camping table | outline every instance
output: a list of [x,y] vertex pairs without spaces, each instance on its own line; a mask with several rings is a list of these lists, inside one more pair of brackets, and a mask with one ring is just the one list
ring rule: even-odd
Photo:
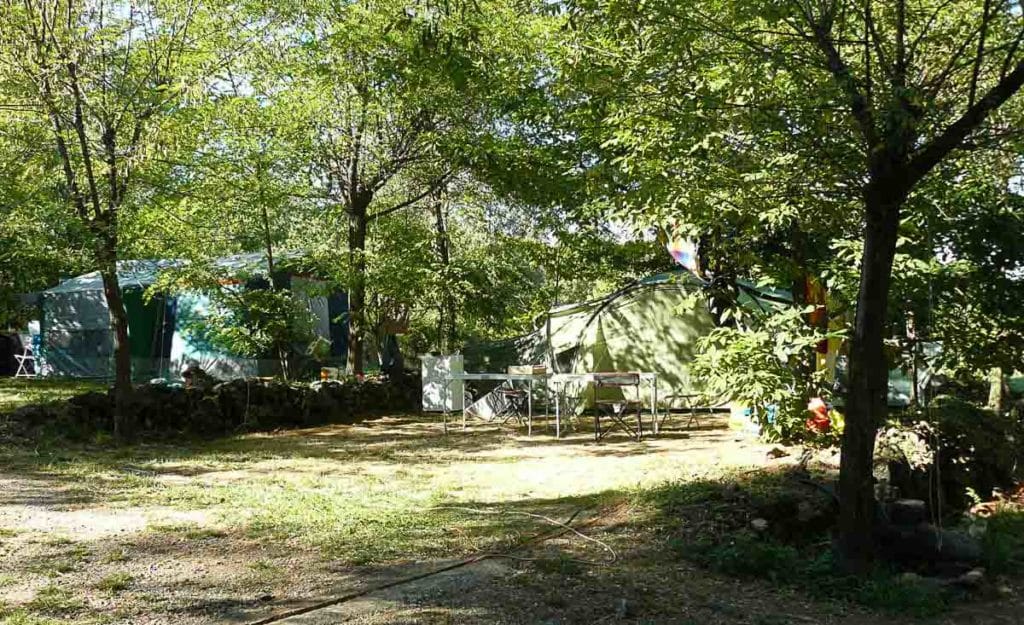
[[[650,409],[654,423],[653,430],[654,434],[658,434],[658,409],[657,405],[658,395],[658,374],[653,372],[590,372],[586,373],[563,373],[553,374],[549,376],[553,386],[561,383],[563,392],[567,382],[592,382],[603,375],[628,373],[638,375],[641,383],[647,383],[650,388]],[[560,403],[561,394],[556,389],[555,398],[556,438],[560,436],[560,420],[561,416]]]
[[[447,406],[447,394],[450,383],[455,380],[478,380],[507,381],[510,385],[515,381],[525,381],[529,383],[529,391],[527,395],[528,429],[528,435],[532,435],[532,429],[533,409],[532,400],[534,388],[534,381],[539,380],[547,381],[552,374],[522,374],[500,373],[464,373],[450,373],[445,376],[446,382],[444,388],[446,395],[443,400],[445,406]],[[466,403],[463,399],[462,418],[462,426],[464,430],[467,426]],[[445,431],[447,431],[447,410],[444,414],[445,424]],[[544,391],[547,392],[547,384]]]

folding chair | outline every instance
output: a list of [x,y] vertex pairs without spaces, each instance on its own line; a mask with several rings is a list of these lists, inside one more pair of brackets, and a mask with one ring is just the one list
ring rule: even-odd
[[697,394],[675,394],[665,397],[667,404],[667,408],[659,424],[659,428],[663,427],[665,421],[668,417],[674,404],[681,403],[680,409],[688,413],[689,418],[685,427],[690,428],[695,422],[700,428],[700,420],[696,409],[698,403],[701,399],[701,395]]
[[[636,389],[636,397],[639,397],[640,376],[634,372],[624,374],[608,374],[594,376],[595,441],[600,441],[615,428],[622,430],[638,441],[642,440],[642,415],[643,403],[638,400],[627,400],[622,391],[631,387]],[[600,389],[615,389],[623,398],[607,399],[598,398]],[[601,424],[602,413],[610,419],[612,427],[602,431]],[[627,415],[635,410],[636,424],[635,428],[626,421]]]
[[[38,370],[38,366],[31,338],[26,341],[23,336],[22,341],[22,354],[15,354],[14,357],[19,364],[14,377],[24,377],[28,378],[37,376]],[[28,370],[27,363],[31,363],[32,370],[31,374]]]
[[502,425],[515,421],[517,425],[522,426],[526,420],[525,408],[527,403],[527,391],[511,387],[503,387],[497,390],[503,401],[501,409],[495,416],[495,420],[499,420]]

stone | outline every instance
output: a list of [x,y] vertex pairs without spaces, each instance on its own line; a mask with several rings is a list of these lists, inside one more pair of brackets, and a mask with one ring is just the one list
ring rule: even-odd
[[750,525],[753,529],[758,532],[763,532],[767,530],[769,525],[768,520],[761,518],[756,518],[751,521]]
[[917,499],[901,499],[890,502],[888,506],[889,519],[893,524],[907,526],[914,526],[928,520],[928,510],[925,502]]
[[980,568],[975,568],[963,574],[957,579],[957,583],[964,586],[973,587],[977,587],[984,581],[985,575],[984,569]]

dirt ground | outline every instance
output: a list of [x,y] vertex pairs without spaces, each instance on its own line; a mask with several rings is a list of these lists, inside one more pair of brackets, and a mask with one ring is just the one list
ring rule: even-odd
[[[353,425],[254,435],[191,445],[142,445],[114,451],[82,449],[72,453],[17,449],[0,454],[0,622],[13,625],[53,623],[251,623],[488,553],[502,554],[461,568],[360,596],[332,607],[282,621],[289,623],[676,623],[777,625],[783,623],[895,624],[906,621],[838,603],[808,600],[797,590],[715,576],[673,556],[641,510],[630,506],[629,493],[672,481],[684,481],[795,463],[795,455],[772,459],[769,446],[727,429],[722,418],[707,418],[699,428],[675,424],[660,436],[637,443],[619,435],[597,445],[585,430],[557,440],[542,428],[531,437],[481,425],[445,434],[433,419],[394,417]],[[1023,603],[1014,597],[995,604],[971,604],[934,622],[1018,623]],[[570,517],[586,537],[567,532],[545,539]]]

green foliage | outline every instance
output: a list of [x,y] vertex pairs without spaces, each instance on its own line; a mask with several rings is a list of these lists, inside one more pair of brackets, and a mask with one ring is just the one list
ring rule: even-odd
[[815,346],[829,336],[808,326],[802,317],[807,311],[793,308],[756,318],[750,327],[718,327],[698,342],[698,353],[692,365],[693,376],[703,384],[703,392],[709,397],[736,402],[753,409],[763,434],[771,440],[790,440],[806,432],[804,423],[808,415],[806,408],[808,397],[821,395],[825,390],[823,372],[815,372]]
[[1005,510],[1000,510],[990,517],[984,520],[985,532],[981,540],[987,570],[993,573],[1011,574],[1020,571],[1024,564],[1024,510],[1009,508]]
[[[205,344],[232,354],[252,358],[280,358],[287,373],[286,358],[300,345],[304,350],[313,338],[313,313],[297,293],[290,290],[274,288],[268,280],[258,275],[252,276],[229,274],[222,270],[199,263],[194,263],[185,267],[163,273],[148,291],[152,293],[167,292],[185,295],[181,313],[183,330],[198,344]],[[196,294],[207,297],[208,305],[191,318],[186,314],[188,305],[196,304]]]

